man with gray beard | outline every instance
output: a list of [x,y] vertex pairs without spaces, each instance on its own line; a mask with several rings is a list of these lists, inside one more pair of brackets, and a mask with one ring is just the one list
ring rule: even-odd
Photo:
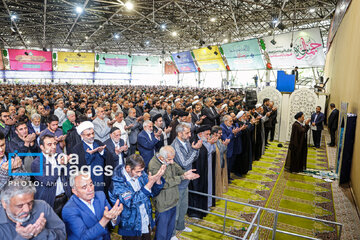
[[9,182],[1,193],[0,220],[0,236],[4,239],[22,239],[45,240],[66,239],[65,225],[48,204],[41,200],[34,200],[35,188],[31,182],[16,180],[17,181]]

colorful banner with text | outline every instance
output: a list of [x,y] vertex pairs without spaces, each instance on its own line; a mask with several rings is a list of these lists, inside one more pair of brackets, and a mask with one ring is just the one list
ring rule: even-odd
[[99,72],[105,72],[130,73],[131,69],[132,58],[127,55],[106,54],[99,54]]
[[43,51],[33,50],[12,49],[8,49],[9,55],[10,65],[10,69],[13,70],[18,70],[39,71],[52,71],[52,53]]
[[195,64],[191,54],[190,51],[188,51],[184,52],[176,53],[172,54],[172,57],[180,73],[195,72],[197,72],[197,68]]
[[[295,32],[272,36],[267,37],[263,38],[266,47],[266,51],[268,52],[271,62],[273,68],[294,68],[295,66],[302,67],[319,67],[324,66],[325,62],[325,57],[323,49],[323,44],[319,28],[314,28]],[[293,38],[293,47],[291,47],[291,41]],[[273,44],[271,42],[274,38]]]
[[252,39],[239,42],[235,42],[227,44],[222,45],[221,48],[222,48],[227,61],[229,66],[231,70],[249,70],[264,69],[265,67],[264,63],[257,39]]
[[94,72],[95,54],[93,53],[85,53],[81,52],[77,53],[73,52],[58,52],[58,71],[80,72]]
[[142,74],[151,73],[161,73],[161,69],[160,58],[156,56],[132,56],[133,59],[132,64],[132,73],[144,73]]
[[204,48],[193,50],[194,55],[197,62],[202,72],[203,71],[222,71],[226,70],[224,63],[219,50],[217,46],[210,46]]

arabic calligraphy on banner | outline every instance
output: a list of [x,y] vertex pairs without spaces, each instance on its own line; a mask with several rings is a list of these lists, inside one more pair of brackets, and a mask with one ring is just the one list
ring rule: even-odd
[[160,58],[156,56],[133,56],[132,69],[132,73],[145,73],[143,74],[150,73],[161,73],[161,69]]
[[[276,44],[274,45],[270,42],[274,38],[271,36],[264,38],[265,45],[270,58],[271,62],[273,68],[294,68],[295,66],[302,67],[315,67],[324,66],[325,62],[325,57],[323,49],[323,45],[321,36],[319,28],[314,28],[296,32],[277,35],[275,37]],[[293,48],[290,47],[292,36],[293,33]]]
[[165,63],[164,72],[166,74],[176,74],[177,72],[176,67],[174,63],[175,62],[170,61],[166,61]]
[[197,62],[202,72],[203,71],[222,71],[226,69],[219,50],[217,46],[211,46],[210,49],[207,47],[199,49],[193,50],[194,55]]
[[40,71],[51,71],[52,69],[52,53],[43,51],[33,50],[12,49],[8,49],[9,55],[10,65],[10,69],[13,70],[19,70]]
[[95,54],[93,53],[88,53],[62,52],[58,52],[58,71],[80,72],[94,72],[95,58]]
[[257,39],[252,39],[239,42],[235,42],[227,44],[222,45],[221,47],[223,50],[229,66],[231,70],[249,70],[264,69],[265,67],[264,63]]
[[191,55],[190,51],[188,51],[184,52],[176,53],[172,54],[172,57],[179,71],[179,72],[183,73],[192,72],[197,72],[197,69],[194,61]]
[[103,54],[99,54],[99,72],[109,72],[126,73],[130,73],[131,69],[132,58],[127,55],[104,54]]

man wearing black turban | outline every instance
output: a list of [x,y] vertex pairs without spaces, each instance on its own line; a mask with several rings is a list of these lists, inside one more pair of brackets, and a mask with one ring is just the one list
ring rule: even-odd
[[307,132],[309,128],[310,119],[307,120],[304,126],[304,112],[299,112],[294,116],[296,120],[293,124],[292,127],[291,137],[288,150],[285,166],[285,168],[291,172],[300,172],[306,170],[307,150]]

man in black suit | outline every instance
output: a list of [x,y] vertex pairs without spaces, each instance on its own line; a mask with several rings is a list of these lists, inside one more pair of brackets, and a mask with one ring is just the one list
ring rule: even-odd
[[335,104],[333,103],[331,103],[330,106],[331,112],[328,118],[328,130],[330,131],[331,141],[328,145],[328,146],[333,147],[335,146],[335,136],[338,126],[339,112],[340,111],[335,108]]
[[110,138],[105,141],[104,143],[106,146],[107,151],[108,149],[107,160],[107,165],[112,165],[114,170],[118,165],[122,165],[125,164],[125,157],[127,154],[128,146],[125,144],[123,139],[121,139],[121,131],[120,129],[116,127],[112,127],[110,131]]
[[[202,125],[208,125],[212,127],[212,126],[216,125],[220,125],[220,114],[223,112],[218,113],[215,108],[213,100],[209,97],[207,98],[206,98],[204,102],[205,106],[202,110],[202,115],[204,115],[207,117],[203,119],[203,121]],[[221,111],[223,111],[222,109]]]
[[163,116],[163,121],[165,122],[165,126],[166,128],[169,127],[172,121],[172,117],[173,117],[171,113],[172,111],[172,109],[170,105],[169,104],[166,108],[166,110]]

